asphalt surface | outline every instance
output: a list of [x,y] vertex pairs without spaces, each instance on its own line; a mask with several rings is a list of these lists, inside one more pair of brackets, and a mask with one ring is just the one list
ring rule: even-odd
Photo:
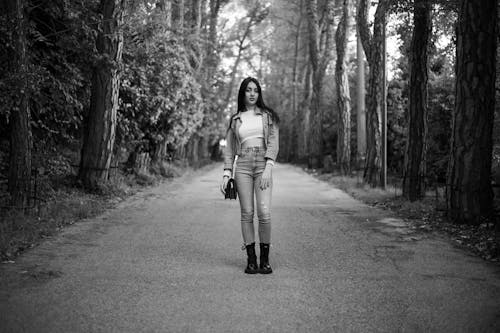
[[81,221],[18,258],[15,263],[0,265],[0,332],[496,332],[500,331],[500,269],[455,247],[439,235],[417,233],[404,222],[382,211],[366,206],[331,186],[315,179],[296,167],[278,164],[274,171],[271,263],[275,272],[270,275],[247,275],[243,273],[246,259],[241,240],[238,202],[224,200],[218,189],[222,166],[213,167],[138,194],[98,218]]

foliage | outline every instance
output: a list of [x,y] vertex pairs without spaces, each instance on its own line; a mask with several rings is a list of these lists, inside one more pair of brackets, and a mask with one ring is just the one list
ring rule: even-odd
[[[93,56],[93,35],[91,27],[96,18],[94,7],[97,1],[89,1],[85,4],[78,2],[38,0],[28,1],[27,15],[28,37],[28,52],[30,63],[29,73],[27,77],[31,97],[30,101],[32,125],[35,147],[41,149],[47,144],[58,142],[73,142],[79,138],[82,119],[89,100],[89,79]],[[11,104],[7,99],[16,96],[15,92],[9,91],[9,79],[8,66],[2,66],[2,78],[0,85],[2,91],[0,128],[7,129],[9,109]],[[10,40],[9,27],[2,24],[0,31],[0,40]],[[2,64],[7,62],[8,50],[4,50],[0,55]],[[3,139],[7,138],[8,131],[2,131]]]
[[407,127],[407,104],[408,98],[404,95],[405,91],[404,91],[406,82],[398,79],[394,79],[388,84],[387,99],[387,166],[389,171],[402,176],[406,145]]
[[201,103],[201,86],[197,81],[193,70],[189,64],[189,54],[182,43],[182,39],[167,33],[158,33],[163,28],[154,20],[146,20],[148,14],[140,11],[128,20],[125,27],[125,43],[123,57],[124,67],[120,92],[120,106],[118,114],[117,143],[130,149],[134,150],[138,144],[142,146],[141,151],[152,151],[153,147],[161,143],[167,143],[174,150],[186,144],[203,120],[203,111]]
[[[453,30],[456,19],[455,7],[440,5],[435,8],[433,22],[434,22],[429,61],[428,123],[427,164],[427,181],[429,185],[435,182],[444,182],[447,168],[449,148],[449,143],[451,135],[451,116],[454,103],[454,73],[453,66],[455,58],[454,51]],[[388,167],[398,174],[402,174],[402,161],[404,157],[405,140],[408,125],[407,114],[409,71],[409,49],[412,34],[411,15],[405,11],[396,15],[401,22],[394,28],[401,41],[400,48],[401,56],[397,62],[396,78],[389,84],[388,99]],[[393,88],[396,81],[399,92],[395,95]],[[393,107],[397,108],[401,111],[395,111]]]

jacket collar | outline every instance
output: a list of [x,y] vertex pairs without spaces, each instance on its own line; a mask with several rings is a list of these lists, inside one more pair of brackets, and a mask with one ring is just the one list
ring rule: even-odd
[[[239,111],[233,116],[233,120],[240,119],[241,117],[241,111]],[[256,107],[256,109],[255,114],[258,115],[262,115],[263,113],[262,109],[261,109],[258,107]]]

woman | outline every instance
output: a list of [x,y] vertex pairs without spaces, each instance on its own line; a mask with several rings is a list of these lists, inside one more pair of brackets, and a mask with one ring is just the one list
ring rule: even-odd
[[[231,117],[226,135],[226,145],[224,153],[224,171],[221,189],[223,193],[232,172],[233,164],[237,155],[234,176],[239,199],[241,211],[241,227],[244,244],[244,248],[247,252],[247,266],[244,273],[251,274],[261,273],[266,274],[272,273],[272,269],[269,263],[269,253],[271,237],[271,223],[270,212],[272,185],[272,169],[278,153],[279,145],[279,118],[275,112],[264,104],[260,83],[254,78],[248,77],[241,83],[238,95],[238,112]],[[254,196],[255,194],[258,219],[258,230],[260,245],[260,266],[257,265],[257,259],[255,249],[255,236],[253,220],[254,212]]]

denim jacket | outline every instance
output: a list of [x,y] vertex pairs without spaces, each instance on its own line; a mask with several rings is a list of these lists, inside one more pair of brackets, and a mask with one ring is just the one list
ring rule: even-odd
[[[271,114],[267,111],[256,108],[256,115],[262,115],[263,117],[264,142],[266,151],[265,155],[265,159],[276,160],[279,148],[279,128],[277,123],[273,121]],[[241,111],[231,117],[230,126],[226,135],[226,146],[224,150],[224,170],[232,170],[235,157],[235,155],[241,155],[241,145],[239,137],[237,133],[241,124]]]

